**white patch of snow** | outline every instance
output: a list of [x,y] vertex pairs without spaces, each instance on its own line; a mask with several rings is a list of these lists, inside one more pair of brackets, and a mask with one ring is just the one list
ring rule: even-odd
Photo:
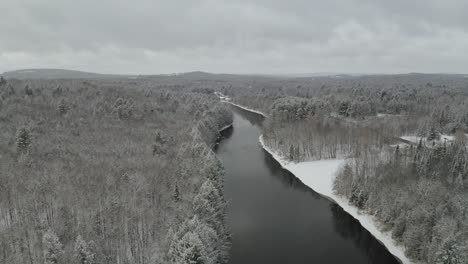
[[452,135],[441,135],[440,138],[442,140],[452,141],[456,138]]
[[235,103],[231,102],[231,98],[219,92],[215,92],[216,95],[220,98],[221,102],[226,103],[228,103],[235,106],[240,108],[251,112],[256,113],[265,117],[267,117],[266,116],[263,112],[246,107]]
[[377,113],[377,117],[380,117],[393,116],[391,117],[396,116],[402,116],[399,114],[395,114],[381,113]]
[[251,112],[261,115],[265,117],[267,116],[262,112],[246,107],[229,101],[223,101],[221,102],[228,103],[235,106]]
[[232,123],[230,124],[229,124],[219,129],[218,131],[221,132],[233,126],[233,123]]
[[260,136],[260,143],[264,149],[272,155],[282,166],[284,168],[292,173],[306,185],[308,186],[316,192],[336,203],[352,216],[359,221],[362,226],[367,230],[388,249],[389,252],[399,259],[402,263],[407,264],[414,263],[405,256],[403,247],[397,244],[392,238],[390,232],[383,232],[378,227],[379,225],[377,220],[375,220],[373,216],[363,213],[353,206],[344,198],[336,195],[333,191],[333,183],[340,167],[344,164],[344,160],[340,160],[336,159],[312,161],[296,163],[287,161],[264,144],[263,140],[263,136]]
[[[422,137],[411,135],[407,135],[405,136],[401,136],[400,138],[404,140],[405,140],[418,144],[421,139],[422,139],[423,142],[433,142],[428,140],[427,139],[426,137]],[[440,139],[436,140],[435,141],[436,144],[442,144],[446,141],[449,142],[454,141],[455,137],[453,135],[449,135],[441,134],[440,137]]]
[[400,137],[401,139],[409,141],[415,143],[419,143],[420,139],[422,139],[422,137],[407,135],[409,136],[402,136]]

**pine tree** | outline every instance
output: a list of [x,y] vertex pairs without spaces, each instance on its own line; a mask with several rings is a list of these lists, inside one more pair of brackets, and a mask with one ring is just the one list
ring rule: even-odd
[[468,260],[466,257],[466,248],[463,247],[460,240],[453,237],[451,237],[443,243],[441,248],[437,251],[436,256],[436,264],[466,264]]
[[52,231],[50,230],[43,234],[43,242],[44,254],[45,264],[57,264],[63,254],[63,246],[56,234]]
[[168,235],[173,235],[170,238],[169,250],[167,256],[171,263],[198,263],[211,264],[220,263],[220,259],[222,247],[220,247],[221,241],[215,230],[214,230],[201,220],[200,220],[196,214],[190,219],[185,220],[179,227],[177,231],[168,233]]
[[205,259],[206,253],[204,249],[203,245],[198,235],[192,232],[187,232],[179,240],[176,236],[175,238],[177,241],[172,242],[171,248],[169,250],[168,254],[170,263],[177,264],[206,264]]
[[62,115],[64,115],[69,111],[69,107],[65,99],[61,99],[57,108],[58,112]]
[[26,85],[24,89],[25,89],[25,93],[27,96],[31,96],[33,95],[33,91],[30,87],[29,85]]
[[349,102],[345,101],[341,102],[341,103],[339,107],[338,112],[338,113],[340,116],[347,117],[349,116],[349,104],[350,106]]
[[17,151],[20,153],[26,153],[28,150],[32,142],[32,139],[30,131],[27,128],[23,127],[19,129],[16,136],[16,143]]
[[295,156],[293,155],[295,154],[294,145],[291,144],[289,150],[289,158],[290,160],[294,160]]
[[80,264],[93,264],[94,262],[94,254],[90,249],[88,244],[79,234],[75,242],[75,252],[76,256],[79,261]]
[[181,200],[180,195],[178,184],[176,183],[175,185],[173,198],[174,198],[175,201],[178,202]]
[[430,141],[436,140],[440,138],[440,135],[439,134],[434,127],[435,126],[431,126],[429,130],[428,137],[427,139]]
[[219,191],[210,179],[207,179],[202,185],[198,193],[195,197],[193,203],[194,210],[201,218],[206,220],[207,222],[220,221],[222,217],[224,217],[223,213],[224,205],[223,199]]

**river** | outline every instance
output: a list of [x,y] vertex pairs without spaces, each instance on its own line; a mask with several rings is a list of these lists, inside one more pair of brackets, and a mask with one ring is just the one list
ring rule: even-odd
[[258,143],[264,117],[232,106],[234,114],[233,127],[222,132],[223,138],[215,150],[226,170],[224,185],[225,196],[229,202],[228,211],[228,223],[233,234],[230,264],[293,264],[310,263],[325,264],[344,263],[357,264],[362,263],[395,264],[399,263],[397,259],[353,218],[335,204],[320,196],[279,165]]

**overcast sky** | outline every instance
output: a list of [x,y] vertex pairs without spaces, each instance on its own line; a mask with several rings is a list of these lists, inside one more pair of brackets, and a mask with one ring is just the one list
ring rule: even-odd
[[0,72],[26,68],[63,68],[106,73],[121,73],[140,74],[182,72],[199,70],[213,72],[240,73],[303,73],[326,72],[363,73],[443,72],[468,73],[468,0],[462,0],[225,0],[2,0],[0,8]]

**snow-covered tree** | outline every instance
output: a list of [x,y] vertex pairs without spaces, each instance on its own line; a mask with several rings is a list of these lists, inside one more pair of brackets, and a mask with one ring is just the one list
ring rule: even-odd
[[30,87],[29,85],[26,85],[24,89],[25,93],[25,95],[30,96],[34,95],[33,94],[33,91]]
[[27,152],[32,142],[32,138],[30,130],[25,127],[23,127],[19,129],[16,136],[16,146],[17,150],[19,153],[23,153]]
[[78,235],[75,242],[75,248],[74,248],[76,256],[79,262],[79,264],[93,264],[94,262],[94,258],[95,258],[94,254],[91,250],[88,243],[83,239],[81,235]]
[[465,264],[468,262],[467,253],[468,248],[463,243],[465,242],[460,240],[460,236],[457,240],[455,237],[451,237],[444,241],[441,248],[437,251],[436,256],[436,264]]
[[217,188],[210,179],[207,179],[202,185],[198,193],[195,197],[193,201],[193,205],[195,213],[199,215],[203,219],[207,220],[207,222],[212,223],[217,221],[221,221],[221,218],[224,217],[224,201]]
[[43,234],[43,240],[44,258],[45,264],[57,264],[63,254],[63,246],[56,234],[52,231],[50,230]]
[[68,112],[70,108],[66,100],[65,99],[61,99],[57,107],[57,109],[59,113],[59,114],[64,115]]

